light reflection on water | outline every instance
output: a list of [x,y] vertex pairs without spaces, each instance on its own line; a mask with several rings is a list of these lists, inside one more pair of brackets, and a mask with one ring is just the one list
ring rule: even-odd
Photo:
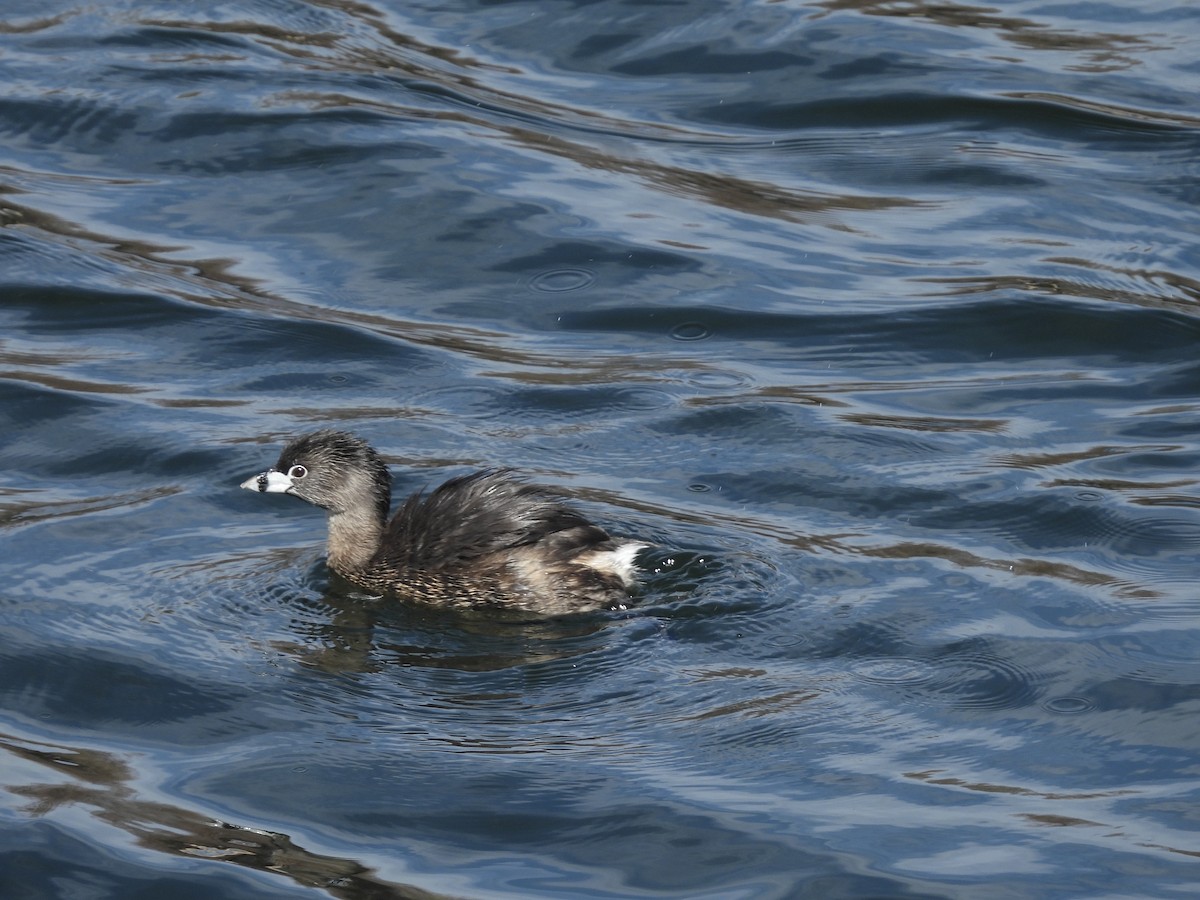
[[[0,15],[0,45],[11,70],[0,98],[0,249],[6,284],[0,311],[0,599],[6,624],[0,645],[1,895],[299,897],[1023,897],[1167,895],[1194,884],[1198,507],[1197,259],[1195,69],[1200,17],[1191,7],[983,7],[855,3],[646,5],[249,3],[200,11],[131,0],[97,9],[63,6]],[[320,424],[359,430],[384,450],[403,494],[474,466],[509,465],[563,488],[599,522],[653,544],[631,609],[548,623],[415,608],[354,595],[324,569],[322,516],[298,504],[264,508],[235,488],[287,434]]]

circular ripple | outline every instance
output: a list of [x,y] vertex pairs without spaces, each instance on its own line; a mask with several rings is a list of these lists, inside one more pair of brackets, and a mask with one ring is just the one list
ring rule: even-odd
[[699,322],[687,322],[674,326],[669,333],[673,339],[687,342],[704,340],[712,335],[711,329]]
[[914,658],[894,657],[862,661],[853,667],[853,674],[861,680],[874,684],[897,685],[920,685],[931,681],[937,676],[937,670],[930,662]]
[[943,659],[924,659],[900,657],[881,658],[858,663],[852,670],[855,676],[866,683],[914,688],[908,694],[915,699],[962,709],[1004,709],[1028,706],[1035,698],[1037,689],[1034,677],[1010,661],[981,655],[974,657],[954,657]]
[[1076,714],[1088,711],[1094,708],[1094,703],[1086,698],[1066,696],[1050,699],[1043,704],[1043,708],[1051,712],[1062,714]]
[[1125,677],[1135,681],[1146,682],[1161,686],[1189,686],[1200,683],[1200,659],[1196,658],[1188,631],[1164,630],[1118,640],[1105,641],[1102,645],[1110,659],[1109,665],[1124,672]]
[[1028,706],[1036,697],[1036,686],[1032,675],[1010,661],[988,656],[981,656],[972,658],[952,659],[940,665],[941,672],[935,688],[953,707],[976,709],[1005,709]]
[[607,404],[612,407],[628,410],[645,410],[656,409],[674,405],[676,401],[676,397],[667,391],[653,388],[637,387],[639,388],[620,388],[606,392]]
[[731,389],[743,387],[751,383],[751,379],[744,374],[727,370],[709,370],[687,373],[683,380],[694,386],[709,389]]
[[596,275],[588,269],[569,267],[542,272],[530,279],[529,286],[535,290],[548,293],[559,293],[580,290],[588,287],[595,282]]
[[1148,513],[1127,507],[1103,506],[1095,503],[1096,499],[1084,491],[1075,493],[1075,498],[1087,502],[1087,506],[1041,514],[1034,508],[1004,524],[1005,531],[1029,538],[1096,545],[1110,549],[1121,555],[1113,562],[1122,569],[1138,571],[1141,567],[1138,560],[1155,556],[1167,549],[1192,549],[1200,544],[1200,524],[1191,516],[1172,516],[1157,512]]
[[464,385],[438,388],[415,395],[412,399],[412,405],[445,412],[457,418],[491,418],[508,413],[509,394],[502,390],[488,387]]

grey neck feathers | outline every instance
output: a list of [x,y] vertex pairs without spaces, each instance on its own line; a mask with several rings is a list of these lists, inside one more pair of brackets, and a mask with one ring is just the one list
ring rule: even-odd
[[331,514],[328,520],[328,564],[336,571],[357,571],[365,568],[379,547],[383,528],[382,524],[375,515],[373,507],[369,506]]
[[379,547],[384,527],[386,508],[380,501],[379,489],[365,473],[355,473],[348,480],[343,497],[345,502],[329,511],[328,528],[328,563],[335,571],[350,572],[365,569]]

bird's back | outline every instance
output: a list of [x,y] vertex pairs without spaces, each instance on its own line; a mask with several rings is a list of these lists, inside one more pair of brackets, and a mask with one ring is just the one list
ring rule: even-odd
[[378,551],[363,571],[342,573],[347,579],[368,589],[448,605],[497,605],[549,615],[622,605],[632,578],[632,558],[641,545],[616,541],[545,489],[521,482],[504,470],[491,470],[452,479],[428,494],[416,494],[405,501],[387,525]]

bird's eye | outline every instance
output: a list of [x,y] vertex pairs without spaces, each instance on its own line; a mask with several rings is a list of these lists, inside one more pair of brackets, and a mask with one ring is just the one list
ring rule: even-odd
[[288,470],[287,474],[290,478],[297,479],[304,478],[308,473],[306,467],[299,465],[294,465]]

